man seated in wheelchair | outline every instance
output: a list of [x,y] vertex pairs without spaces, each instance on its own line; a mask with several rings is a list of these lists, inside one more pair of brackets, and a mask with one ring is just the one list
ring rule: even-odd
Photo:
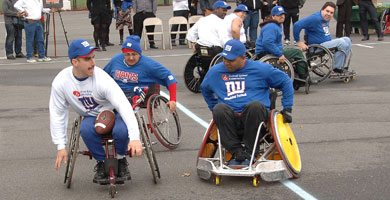
[[[291,115],[293,103],[293,98],[294,92],[291,80],[288,75],[268,64],[250,60],[245,58],[245,46],[238,40],[234,39],[227,42],[222,53],[224,60],[210,69],[201,85],[201,92],[209,108],[212,112],[214,122],[217,126],[219,130],[223,147],[233,155],[233,159],[228,163],[232,165],[248,164],[248,157],[252,151],[257,151],[253,147],[255,140],[258,127],[261,122],[267,122],[269,118],[270,100],[270,88],[276,88],[281,90],[283,94],[282,101],[283,108],[282,112],[284,117],[285,122],[290,123],[292,119]],[[259,139],[266,134],[263,129]],[[242,140],[245,145],[244,149],[241,144]]]
[[205,60],[205,64],[201,66],[208,67],[213,57],[222,52],[222,47],[218,32],[218,27],[222,24],[225,17],[228,9],[231,9],[231,7],[227,5],[227,3],[223,1],[216,1],[213,6],[213,10],[212,14],[202,18],[189,29],[187,34],[186,39],[192,42],[194,52],[203,57],[200,57]]
[[336,6],[333,2],[326,2],[321,9],[321,10],[311,15],[296,22],[293,27],[293,32],[295,41],[297,41],[297,45],[304,51],[308,49],[308,47],[305,42],[300,40],[300,33],[303,28],[308,40],[308,45],[315,44],[319,44],[329,49],[334,48],[345,51],[345,53],[336,50],[334,54],[334,67],[333,71],[337,73],[343,73],[347,71],[344,67],[345,60],[349,58],[350,54],[351,46],[351,41],[349,37],[343,37],[332,40],[330,31],[329,26],[330,21],[334,14]]
[[168,103],[171,111],[174,112],[176,107],[176,89],[177,81],[174,75],[165,67],[159,63],[144,55],[142,55],[142,50],[140,44],[140,40],[139,36],[133,35],[128,37],[122,45],[122,53],[115,55],[105,67],[104,69],[116,82],[128,97],[135,97],[134,87],[149,88],[155,83],[165,86],[169,89],[170,96],[170,100]]
[[72,153],[66,151],[65,147],[67,140],[66,132],[69,113],[68,107],[71,106],[79,115],[84,116],[80,126],[80,134],[83,140],[93,157],[97,162],[95,169],[96,173],[93,180],[96,182],[104,181],[106,177],[104,164],[105,158],[105,152],[102,146],[101,137],[96,131],[94,126],[97,115],[104,110],[116,110],[116,120],[112,131],[118,162],[118,177],[130,179],[130,174],[127,161],[125,157],[127,150],[131,150],[131,154],[138,157],[142,155],[142,145],[140,141],[138,125],[130,104],[122,91],[112,78],[100,68],[95,66],[95,58],[94,51],[98,48],[90,46],[87,40],[79,39],[73,41],[69,47],[68,52],[72,65],[62,70],[55,78],[52,83],[49,108],[50,112],[50,126],[52,139],[53,143],[57,145],[57,157],[55,167],[58,171],[62,161],[67,162],[67,153]]
[[[305,60],[305,57],[300,49],[293,46],[288,46],[284,48],[282,42],[282,28],[281,24],[283,24],[285,17],[285,11],[283,7],[279,6],[274,6],[271,11],[271,18],[268,20],[266,20],[260,24],[261,30],[260,34],[256,41],[255,53],[259,59],[267,54],[271,54],[278,57],[280,63],[285,63],[286,56],[291,62],[299,60]],[[307,65],[303,62],[297,62],[294,68],[298,75],[299,79],[304,80],[308,77],[308,72]],[[294,84],[299,84],[304,82],[295,83],[294,80]]]

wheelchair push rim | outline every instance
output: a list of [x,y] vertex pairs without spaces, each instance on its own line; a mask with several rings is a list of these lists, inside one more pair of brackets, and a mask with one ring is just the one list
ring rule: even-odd
[[67,188],[70,188],[76,160],[78,151],[80,136],[80,128],[82,117],[80,116],[75,119],[70,137],[70,138],[67,150],[68,155],[67,160],[68,158],[68,162],[66,166],[65,173],[64,183],[66,183]]
[[181,133],[181,127],[179,117],[176,111],[171,114],[169,107],[165,104],[169,101],[165,97],[155,94],[150,97],[148,101],[147,110],[148,119],[149,121],[151,130],[154,134],[159,142],[165,147],[169,149],[173,149],[177,148],[181,141],[182,134]]
[[333,59],[333,55],[330,51],[330,50],[320,45],[314,44],[313,45],[309,45],[308,49],[306,53],[306,56],[308,64],[310,76],[312,80],[318,83],[323,81],[328,78],[331,73],[333,70],[334,63]]
[[294,80],[294,71],[292,63],[287,59],[286,58],[284,63],[278,63],[279,58],[273,55],[267,55],[257,60],[260,62],[264,62],[269,64],[273,66],[273,67],[278,69],[284,72],[289,76],[292,81]]
[[271,120],[272,134],[274,138],[276,146],[285,164],[290,172],[295,178],[299,177],[302,168],[300,155],[298,146],[292,131],[288,123],[283,123],[283,117],[277,110],[271,110]]

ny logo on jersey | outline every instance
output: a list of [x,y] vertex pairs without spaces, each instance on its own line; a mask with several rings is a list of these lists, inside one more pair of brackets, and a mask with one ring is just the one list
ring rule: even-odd
[[99,104],[97,103],[96,102],[93,97],[79,97],[78,100],[82,103],[86,110],[92,110],[96,108]]
[[225,83],[227,92],[227,96],[231,96],[236,94],[240,94],[245,92],[245,81],[228,81],[226,82]]

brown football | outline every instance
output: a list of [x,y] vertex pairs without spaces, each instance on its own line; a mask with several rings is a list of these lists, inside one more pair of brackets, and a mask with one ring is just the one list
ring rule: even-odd
[[116,120],[115,114],[113,111],[109,110],[104,110],[98,115],[95,121],[95,128],[97,133],[100,134],[105,134],[110,133],[115,123],[115,118]]

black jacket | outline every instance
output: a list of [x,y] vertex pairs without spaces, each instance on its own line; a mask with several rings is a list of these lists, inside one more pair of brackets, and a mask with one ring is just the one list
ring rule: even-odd
[[285,9],[298,9],[299,7],[299,0],[279,0],[279,2],[278,2],[280,6],[281,6]]
[[261,8],[263,4],[263,0],[236,0],[237,5],[239,4],[243,4],[247,6],[249,10],[254,11],[261,9]]

